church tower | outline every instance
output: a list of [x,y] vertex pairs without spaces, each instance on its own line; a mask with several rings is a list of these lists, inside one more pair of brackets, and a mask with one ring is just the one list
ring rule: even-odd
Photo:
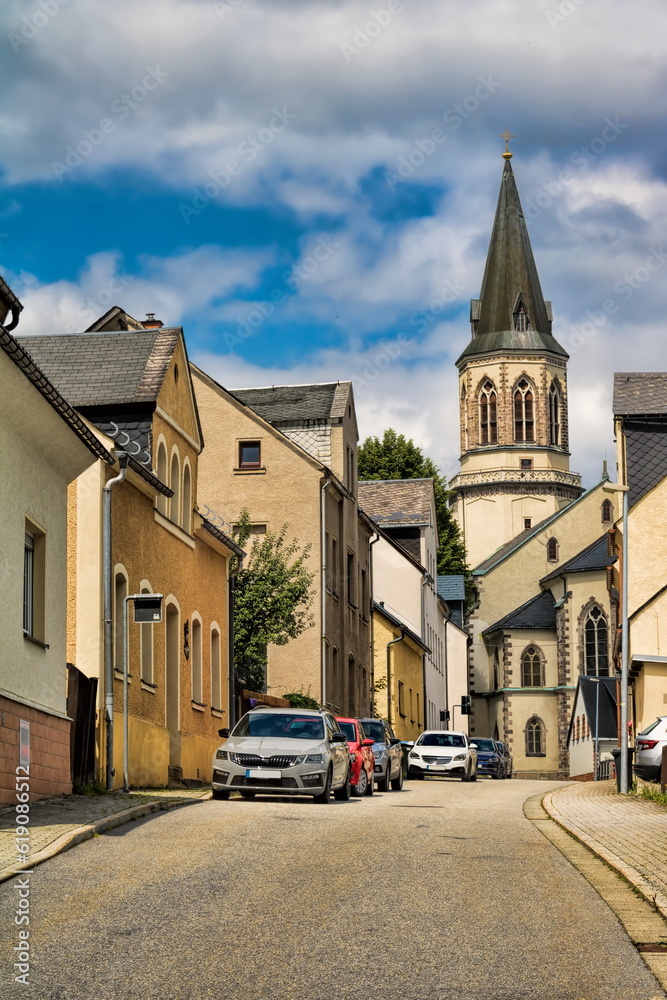
[[467,546],[469,563],[473,569],[499,547],[576,499],[582,492],[580,476],[569,471],[566,352],[552,335],[551,303],[544,300],[510,160],[512,153],[506,151],[499,197],[479,300],[471,300],[472,339],[458,360],[461,443],[460,473],[449,484],[454,494],[453,509]]

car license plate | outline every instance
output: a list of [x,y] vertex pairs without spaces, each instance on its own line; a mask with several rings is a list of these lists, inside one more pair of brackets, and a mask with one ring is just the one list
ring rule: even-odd
[[280,779],[282,776],[282,771],[277,769],[246,769],[245,774],[247,778],[256,778],[260,779],[263,778]]

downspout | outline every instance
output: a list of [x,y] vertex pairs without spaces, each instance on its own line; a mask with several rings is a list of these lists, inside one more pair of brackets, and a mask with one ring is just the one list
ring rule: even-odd
[[[428,730],[429,726],[428,717],[427,675],[426,663],[428,654],[424,653],[423,662],[424,701],[423,712],[424,710],[424,730]],[[425,627],[425,608],[424,587],[428,584],[429,576],[428,572],[426,572],[422,581],[420,594],[421,598],[421,624],[422,640],[427,643]]]
[[327,671],[326,656],[326,601],[327,595],[326,591],[327,573],[326,530],[326,506],[325,493],[333,478],[329,474],[321,489],[321,705],[326,708],[327,698],[326,669]]
[[237,704],[234,633],[235,587],[235,579],[243,564],[243,557],[237,557],[235,566],[228,576],[228,720],[227,724],[230,729],[236,724]]
[[623,544],[622,585],[622,640],[621,689],[620,694],[621,722],[620,744],[621,748],[620,763],[621,767],[620,786],[619,790],[621,794],[627,794],[629,790],[628,785],[628,692],[629,680],[628,676],[629,656],[628,586],[628,493],[626,490],[623,494],[622,519]]
[[387,717],[390,727],[393,727],[391,704],[391,650],[391,646],[404,640],[405,636],[405,631],[401,626],[401,635],[387,643],[386,650],[387,678]]
[[369,542],[369,601],[370,605],[369,610],[371,630],[371,641],[370,678],[370,717],[374,718],[375,702],[374,673],[375,655],[374,611],[374,586],[373,555],[372,548],[380,539],[380,534],[376,533],[375,537]]
[[113,591],[111,493],[113,487],[123,482],[127,473],[128,454],[124,452],[117,452],[120,469],[119,474],[108,481],[103,488],[103,565],[104,647],[105,707],[106,733],[106,789],[112,790],[115,771],[113,764],[113,722],[114,704],[112,595]]

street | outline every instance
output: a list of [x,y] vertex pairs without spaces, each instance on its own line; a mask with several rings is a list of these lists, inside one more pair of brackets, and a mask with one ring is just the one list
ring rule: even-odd
[[592,888],[524,816],[521,808],[527,797],[557,786],[549,782],[480,780],[474,784],[438,779],[406,783],[403,791],[317,806],[309,798],[208,801],[129,825],[92,840],[36,868],[31,879],[30,937],[32,944],[30,989],[12,982],[14,881],[1,886],[3,999],[29,995],[50,1000],[101,1000],[218,998],[222,1000],[610,1000],[661,1000],[665,996],[609,909]]

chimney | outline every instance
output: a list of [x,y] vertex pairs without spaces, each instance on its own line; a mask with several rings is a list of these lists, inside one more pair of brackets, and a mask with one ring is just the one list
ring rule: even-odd
[[147,313],[146,320],[143,321],[143,327],[146,329],[157,329],[162,328],[163,324],[161,320],[155,318],[155,313]]

